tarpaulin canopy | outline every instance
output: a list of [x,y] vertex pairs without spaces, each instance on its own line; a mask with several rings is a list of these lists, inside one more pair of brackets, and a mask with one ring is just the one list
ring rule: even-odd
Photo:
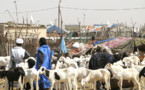
[[104,43],[102,44],[110,48],[115,48],[128,41],[133,38],[130,37],[118,37],[114,39]]
[[127,52],[131,50],[135,50],[135,48],[138,48],[140,51],[145,52],[145,40],[140,38],[134,38],[136,39],[131,39],[124,43],[123,43],[119,46],[113,49],[116,51],[119,52]]
[[136,47],[140,50],[140,51],[145,52],[145,39],[143,38],[137,38],[134,40],[135,46]]
[[117,47],[113,49],[115,50],[114,51],[122,53],[131,53],[129,52],[133,51],[134,47],[134,43],[133,39],[128,40],[127,42],[123,43]]
[[112,28],[119,26],[121,24],[114,24],[109,27]]
[[[52,26],[47,26],[47,33],[53,32],[54,31],[58,31],[56,32],[61,33],[61,29],[55,25],[50,25]],[[66,30],[62,30],[62,33],[66,33],[67,31]]]
[[102,43],[113,40],[114,39],[116,38],[112,38],[110,39],[103,40],[101,41],[97,41],[93,43],[94,45]]

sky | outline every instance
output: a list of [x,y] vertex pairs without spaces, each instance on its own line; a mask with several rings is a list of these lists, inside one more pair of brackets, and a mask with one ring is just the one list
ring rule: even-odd
[[[135,25],[135,26],[139,27],[145,23],[145,0],[62,0],[61,4],[59,5],[62,7],[61,10],[63,23],[64,25],[73,24],[78,24],[79,21],[82,25],[107,24],[122,23],[132,26],[134,23]],[[26,20],[28,16],[28,21],[30,21],[32,15],[35,24],[42,24],[46,25],[51,23],[53,24],[56,22],[57,25],[58,15],[58,6],[59,0],[1,0],[0,7],[0,23],[4,23],[10,21],[12,21],[12,17],[14,18],[15,22],[17,22],[16,11],[16,6],[15,6],[17,3],[18,21],[20,23],[22,23],[24,17],[24,23],[26,23]],[[78,8],[76,9],[69,9],[71,8]],[[110,9],[116,9],[111,11]],[[131,9],[129,10],[124,10],[126,9]],[[13,2],[16,1],[16,4]],[[9,10],[10,14],[8,12]],[[10,15],[11,13],[11,17]]]

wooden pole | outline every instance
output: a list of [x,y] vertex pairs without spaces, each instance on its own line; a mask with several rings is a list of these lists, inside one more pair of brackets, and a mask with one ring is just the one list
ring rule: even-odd
[[[59,1],[59,4],[58,4],[58,27],[61,28],[60,43],[61,44],[61,40],[62,40],[62,21],[61,21],[61,27],[60,27],[60,18],[61,18],[61,20],[62,20],[62,16],[60,16],[61,15],[60,4],[61,3],[61,0]],[[60,56],[61,45],[58,51],[58,56],[57,57],[58,60]]]
[[17,22],[18,24],[18,16],[17,9],[17,5],[16,1],[14,1],[15,7],[16,8],[16,12]]

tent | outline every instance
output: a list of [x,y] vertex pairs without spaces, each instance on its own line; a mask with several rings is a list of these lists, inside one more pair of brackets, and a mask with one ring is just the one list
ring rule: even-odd
[[[52,26],[47,26],[47,33],[54,32],[52,31],[56,31],[60,34],[61,33],[61,29],[55,25],[50,25]],[[68,33],[70,31],[65,30],[62,30],[63,35],[64,33]]]

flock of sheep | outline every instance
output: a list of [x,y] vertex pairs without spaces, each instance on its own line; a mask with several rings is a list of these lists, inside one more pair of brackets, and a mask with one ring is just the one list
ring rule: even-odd
[[[0,66],[6,66],[6,69],[2,71],[0,71],[0,78],[6,77],[5,78],[4,82],[5,84],[5,89],[7,90],[9,86],[10,89],[10,82],[17,81],[19,82],[19,86],[21,90],[24,90],[24,88],[23,88],[26,83],[29,82],[31,86],[31,90],[33,90],[33,81],[36,81],[36,90],[39,90],[38,79],[39,81],[39,75],[42,74],[43,74],[50,80],[51,84],[51,90],[54,88],[57,90],[75,90],[73,89],[77,90],[78,88],[78,82],[81,81],[81,86],[83,86],[79,89],[85,89],[84,85],[87,83],[96,90],[96,81],[105,82],[105,88],[108,90],[112,89],[111,88],[110,81],[113,77],[114,78],[118,80],[118,85],[120,89],[121,90],[122,90],[123,80],[133,81],[134,85],[133,89],[142,90],[145,88],[145,78],[144,80],[145,74],[145,58],[141,63],[140,60],[138,57],[138,52],[135,53],[137,54],[131,54],[127,57],[123,58],[123,60],[118,61],[112,64],[110,63],[108,64],[103,68],[95,70],[92,70],[88,69],[88,66],[91,55],[83,55],[78,58],[78,57],[72,59],[72,58],[61,56],[58,61],[57,58],[53,56],[52,58],[52,62],[57,61],[54,65],[54,63],[52,63],[52,70],[49,70],[44,67],[42,67],[37,71],[34,67],[33,63],[31,62],[36,62],[35,58],[31,57],[24,61],[27,63],[20,63],[19,67],[11,69],[8,68],[9,66],[10,57],[9,56],[5,57],[0,57]],[[106,52],[112,54],[112,53],[110,49],[104,46],[103,45],[102,49],[105,49]],[[17,77],[12,77],[15,75],[17,75]],[[93,84],[91,83],[89,82],[93,82]],[[98,46],[94,47],[97,48],[97,47]]]

